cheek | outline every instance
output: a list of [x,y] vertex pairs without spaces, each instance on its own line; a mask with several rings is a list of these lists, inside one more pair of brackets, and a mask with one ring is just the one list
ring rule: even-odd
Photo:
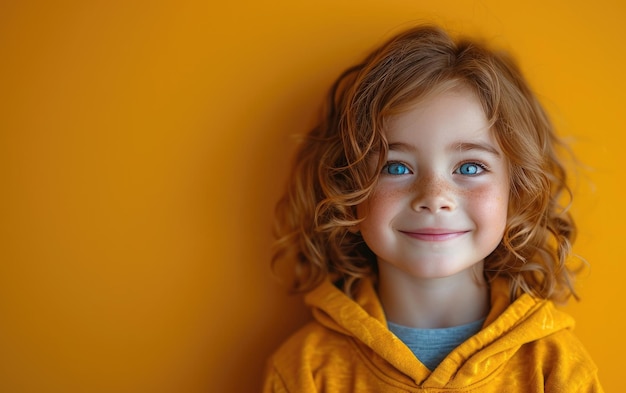
[[365,219],[360,225],[361,230],[362,229],[372,228],[381,225],[385,225],[385,223],[392,219],[404,194],[402,190],[376,189],[369,197],[366,201],[358,205],[356,210],[358,219]]
[[493,228],[503,232],[505,227],[508,213],[509,194],[508,189],[508,184],[506,187],[489,185],[472,190],[467,192],[466,199],[468,206],[468,210],[476,219],[493,227]]

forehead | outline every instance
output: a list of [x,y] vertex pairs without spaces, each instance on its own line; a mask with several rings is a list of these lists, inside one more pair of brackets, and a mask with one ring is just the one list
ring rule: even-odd
[[480,101],[476,95],[469,88],[456,88],[432,95],[421,100],[408,107],[404,111],[389,118],[383,134],[390,145],[397,143],[410,141],[414,145],[450,144],[459,141],[459,146],[476,142],[497,144],[493,134],[491,125],[485,114]]

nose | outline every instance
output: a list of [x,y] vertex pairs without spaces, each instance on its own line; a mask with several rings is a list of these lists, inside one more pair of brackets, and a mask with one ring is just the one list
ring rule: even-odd
[[411,204],[411,208],[418,212],[428,212],[432,213],[449,212],[453,211],[456,206],[453,190],[452,186],[444,179],[438,178],[434,176],[426,176],[417,180],[413,186],[414,195]]

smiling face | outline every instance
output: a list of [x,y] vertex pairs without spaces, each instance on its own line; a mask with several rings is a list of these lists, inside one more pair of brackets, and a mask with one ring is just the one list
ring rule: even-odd
[[377,256],[381,275],[386,271],[399,272],[407,277],[422,278],[439,278],[471,273],[470,267],[483,263],[484,258],[496,248],[503,236],[507,218],[509,187],[509,174],[506,159],[493,135],[478,98],[467,88],[446,91],[423,101],[391,119],[385,134],[389,147],[386,163],[379,177],[377,185],[367,201],[357,207],[358,218],[365,218],[358,228],[368,246]]

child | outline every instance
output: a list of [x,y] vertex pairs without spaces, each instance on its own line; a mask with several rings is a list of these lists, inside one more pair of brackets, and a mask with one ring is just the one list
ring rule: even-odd
[[569,193],[565,170],[556,153],[560,143],[545,112],[510,57],[472,41],[454,41],[438,27],[420,26],[397,35],[342,75],[333,86],[322,122],[306,136],[295,158],[295,167],[285,194],[277,206],[278,241],[274,261],[293,261],[294,290],[306,292],[305,301],[312,309],[314,320],[293,335],[270,359],[264,392],[601,392],[595,364],[572,332],[573,319],[554,307],[553,301],[564,301],[573,294],[573,273],[566,263],[576,231],[570,214],[559,204]]

